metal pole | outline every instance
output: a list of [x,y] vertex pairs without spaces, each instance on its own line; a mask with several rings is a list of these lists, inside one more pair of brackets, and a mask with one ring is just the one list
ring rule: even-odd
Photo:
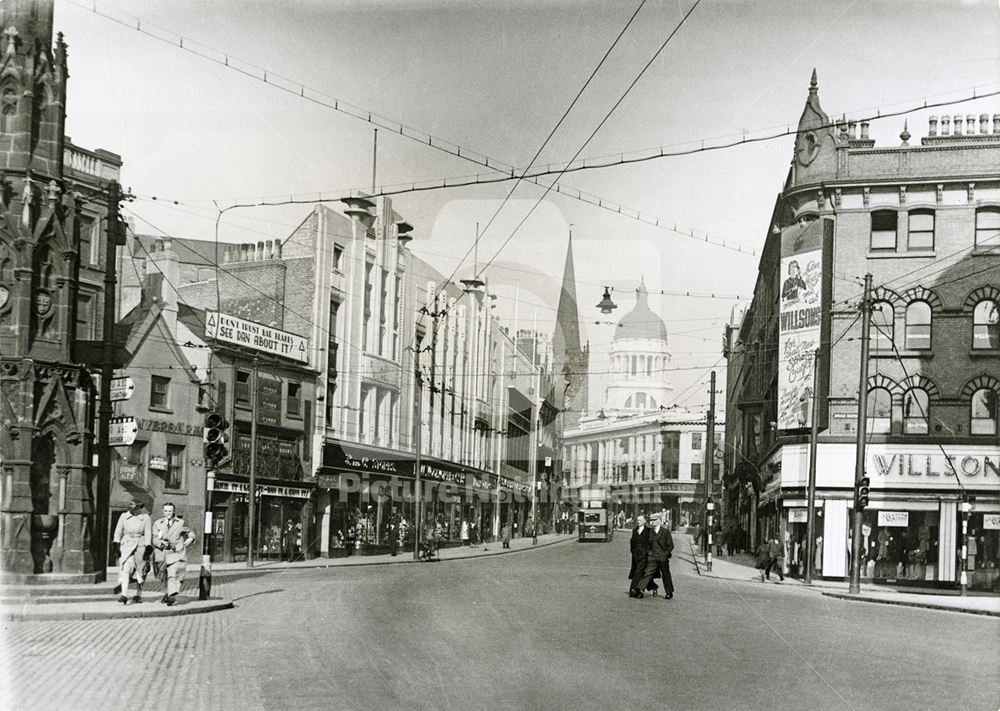
[[98,417],[98,471],[96,491],[95,526],[98,540],[95,561],[99,579],[104,581],[108,565],[107,552],[110,535],[110,519],[109,515],[111,480],[111,467],[110,422],[113,412],[111,397],[111,386],[114,373],[114,344],[116,289],[116,271],[117,249],[121,229],[119,219],[120,186],[115,180],[108,184],[103,306],[103,362],[101,367],[100,398]]
[[706,571],[712,572],[713,519],[713,501],[714,447],[715,401],[716,379],[716,373],[713,369],[710,375],[709,406],[706,425],[705,463],[706,499],[706,508],[708,509],[706,530],[707,538]]
[[812,552],[815,540],[815,505],[816,483],[816,470],[818,439],[818,416],[819,410],[818,395],[819,373],[819,360],[820,350],[816,349],[814,353],[814,372],[812,398],[810,415],[811,419],[811,432],[808,475],[807,498],[807,528],[805,558],[805,583],[811,585],[812,581],[814,556]]
[[[531,457],[530,462],[532,477],[532,504],[531,508],[532,522],[532,545],[537,545],[538,538],[537,531],[538,487],[538,439],[541,414],[540,383],[540,365],[534,372],[535,388],[535,403],[532,421],[531,446]],[[533,349],[533,360],[534,358],[534,347]]]
[[968,580],[968,522],[971,505],[967,497],[963,492],[961,501],[962,525],[961,569],[960,574],[960,596],[967,596]]
[[414,525],[413,560],[419,560],[419,547],[421,538],[422,504],[421,459],[422,437],[422,377],[419,364],[420,347],[418,343],[415,358],[415,404],[416,416],[413,424],[414,440],[414,498],[415,502],[414,517]]
[[372,173],[372,193],[376,192],[376,176],[377,162],[378,130],[377,128],[374,129],[373,150]]
[[858,488],[865,471],[865,451],[867,428],[867,405],[869,362],[869,348],[870,326],[872,306],[870,298],[872,286],[872,276],[869,272],[865,277],[864,293],[861,305],[862,319],[860,370],[855,473],[854,485],[855,497],[852,525],[852,547],[849,594],[858,594],[860,590],[861,558],[863,544],[862,539],[863,514],[858,505]]
[[204,522],[203,529],[202,563],[199,580],[199,600],[209,600],[211,593],[212,576],[211,571],[211,538],[213,522],[213,517],[211,508],[215,479],[215,468],[207,469],[206,476]]
[[258,370],[256,357],[254,356],[250,387],[251,409],[250,458],[248,519],[248,548],[247,567],[253,568],[254,563],[254,539],[256,531],[256,478],[257,424],[257,384]]

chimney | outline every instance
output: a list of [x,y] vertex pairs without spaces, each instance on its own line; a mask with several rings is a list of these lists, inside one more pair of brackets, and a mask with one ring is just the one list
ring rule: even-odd
[[241,261],[246,262],[251,261],[251,251],[252,247],[248,244],[242,244],[241,247],[242,254],[241,255]]
[[974,135],[976,131],[976,117],[972,114],[968,114],[966,118],[967,123],[966,132],[967,135]]
[[935,114],[929,117],[929,123],[928,136],[933,137],[937,136],[937,130],[938,118]]
[[950,133],[950,117],[946,116],[942,116],[940,122],[941,126],[940,133],[941,136],[948,136]]
[[989,114],[984,113],[979,116],[980,127],[979,132],[984,135],[989,134]]
[[279,260],[282,259],[282,244],[281,240],[274,240],[274,258]]
[[993,122],[993,131],[994,135],[1000,135],[1000,114],[994,114],[992,118]]
[[865,140],[869,140],[869,129],[870,123],[866,120],[861,122],[860,126],[861,134],[861,139]]
[[260,261],[264,259],[264,241],[258,241],[256,246],[256,250],[254,258],[254,261]]
[[961,136],[963,133],[963,117],[960,115],[955,115],[953,118],[953,136]]
[[231,261],[231,248],[228,244],[224,249],[223,258],[223,263],[227,263]]
[[159,293],[153,292],[149,295],[158,301],[163,311],[163,317],[171,336],[177,336],[177,317],[179,296],[176,290],[180,279],[179,260],[178,255],[172,250],[172,240],[169,238],[159,241],[159,249],[151,254],[147,263],[147,282],[151,289],[158,281],[159,285]]
[[848,133],[850,139],[857,139],[857,121],[851,120],[848,124]]

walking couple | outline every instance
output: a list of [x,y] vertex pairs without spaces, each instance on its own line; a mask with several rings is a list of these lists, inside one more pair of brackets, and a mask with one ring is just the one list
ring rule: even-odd
[[152,563],[156,577],[164,584],[165,592],[160,601],[172,607],[180,590],[186,567],[186,549],[195,541],[195,535],[184,523],[183,519],[175,516],[175,505],[169,502],[163,505],[163,517],[151,523],[149,514],[144,512],[144,505],[140,500],[133,499],[128,510],[120,516],[112,539],[118,547],[120,560],[119,583],[120,592],[118,602],[128,604],[130,583],[135,581],[136,593],[131,599],[133,603],[141,602],[142,587]]
[[637,526],[633,531],[630,543],[632,562],[629,574],[630,582],[629,597],[642,598],[645,590],[652,591],[655,597],[658,589],[654,581],[655,577],[661,577],[664,588],[664,599],[671,599],[675,593],[669,568],[669,559],[672,553],[673,545],[672,537],[660,513],[655,513],[650,516],[651,524],[647,524],[646,518],[641,515],[637,517]]

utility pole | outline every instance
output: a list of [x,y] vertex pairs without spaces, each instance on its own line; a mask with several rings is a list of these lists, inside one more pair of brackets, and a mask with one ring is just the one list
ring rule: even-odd
[[420,357],[421,349],[418,342],[415,352],[415,384],[414,389],[415,409],[416,413],[413,425],[414,455],[414,498],[415,504],[413,529],[414,533],[413,552],[413,560],[419,560],[419,549],[421,537],[422,502],[421,461],[422,435],[422,395],[423,381],[420,369]]
[[541,414],[540,381],[540,366],[533,366],[533,372],[535,402],[532,415],[532,428],[530,442],[531,447],[529,464],[532,476],[532,504],[531,508],[532,524],[532,545],[537,545],[538,538],[537,531],[538,487],[538,442]]
[[716,381],[716,373],[713,369],[710,374],[709,405],[706,421],[705,470],[706,496],[706,526],[704,539],[707,543],[706,560],[706,570],[712,572],[713,519],[714,503],[713,496],[714,450],[715,401]]
[[111,386],[114,375],[115,345],[116,266],[118,245],[124,242],[120,220],[119,203],[122,198],[119,184],[113,180],[108,184],[107,203],[105,264],[104,269],[103,318],[103,348],[99,397],[100,401],[98,416],[98,469],[95,514],[95,528],[99,542],[95,563],[102,581],[108,566],[107,553],[110,536],[110,522],[109,517],[111,478],[111,465],[110,422],[113,412],[111,397]]
[[254,542],[256,531],[256,465],[257,443],[257,409],[258,369],[257,358],[254,356],[250,387],[251,409],[251,427],[250,438],[251,442],[250,455],[248,520],[248,550],[247,567],[252,568],[254,564]]
[[199,600],[210,600],[212,583],[211,562],[211,543],[213,520],[212,507],[212,497],[214,490],[216,467],[214,461],[211,467],[206,470],[205,504],[203,520],[202,553],[202,561],[199,579]]
[[818,400],[819,366],[820,349],[818,347],[814,353],[814,372],[811,408],[811,432],[809,456],[807,495],[807,529],[805,559],[805,583],[810,586],[812,582],[814,556],[813,549],[815,542],[815,513],[816,469],[818,441],[818,422],[819,404]]
[[855,493],[851,532],[852,538],[851,567],[848,594],[858,594],[860,590],[861,556],[863,547],[862,534],[863,514],[859,505],[858,490],[865,473],[867,422],[867,410],[870,324],[872,307],[871,300],[872,276],[869,272],[865,277],[863,300],[861,304],[862,318],[860,376],[857,424],[857,436],[854,489]]

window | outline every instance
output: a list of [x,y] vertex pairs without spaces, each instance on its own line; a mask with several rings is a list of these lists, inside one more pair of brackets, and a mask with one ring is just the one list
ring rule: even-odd
[[702,447],[702,434],[697,432],[696,433],[692,433],[692,437],[691,441],[693,450],[700,450]]
[[907,307],[905,317],[905,348],[916,350],[931,348],[931,306],[925,301],[914,301]]
[[888,434],[891,430],[892,399],[889,390],[885,388],[874,388],[868,393],[867,410],[867,429],[869,434]]
[[696,481],[701,480],[701,463],[691,463],[691,479]]
[[897,234],[897,212],[893,211],[878,211],[871,214],[871,237],[870,248],[873,250],[892,250],[896,249]]
[[928,434],[929,402],[927,391],[920,388],[912,388],[905,393],[903,399],[903,434]]
[[631,395],[626,399],[625,404],[625,409],[629,409],[632,407],[632,403],[633,399]]
[[342,271],[342,265],[344,249],[340,244],[335,244],[333,248],[333,268],[338,271]]
[[908,250],[934,250],[934,234],[935,218],[933,210],[914,210],[909,213],[908,236]]
[[170,378],[154,375],[151,378],[150,399],[149,404],[151,408],[166,409],[169,407],[169,390]]
[[636,409],[646,409],[646,393],[639,393],[635,395],[635,403]]
[[288,382],[287,387],[286,412],[289,417],[301,417],[301,383]]
[[167,444],[167,466],[165,488],[170,489],[184,489],[184,471],[185,447],[177,445],[171,445]]
[[78,297],[77,305],[76,324],[76,338],[83,340],[90,340],[94,338],[94,302],[92,295],[81,292]]
[[870,334],[870,346],[874,349],[892,349],[894,334],[894,310],[891,303],[884,301],[877,301],[873,306]]
[[998,394],[991,389],[983,388],[976,391],[973,395],[971,403],[971,418],[970,433],[974,435],[996,435],[998,431],[997,427],[998,419]]
[[975,307],[973,315],[973,349],[1000,349],[1000,304],[992,300],[985,300],[978,303]]
[[79,232],[79,259],[81,266],[90,265],[94,263],[93,254],[93,244],[94,240],[96,223],[93,218],[86,217],[82,217],[80,221]]
[[238,370],[236,374],[235,395],[234,393],[235,405],[243,407],[250,407],[250,384],[251,372],[243,370]]
[[373,285],[372,281],[374,268],[374,263],[367,260],[365,268],[365,280],[363,310],[362,341],[362,350],[367,352],[369,345],[369,337],[370,323],[372,312],[372,295]]
[[987,207],[976,210],[976,220],[975,247],[1000,247],[1000,208],[996,207]]
[[0,128],[4,134],[12,134],[16,128],[17,113],[18,93],[12,88],[6,86],[3,90],[2,101],[2,121],[0,121]]

